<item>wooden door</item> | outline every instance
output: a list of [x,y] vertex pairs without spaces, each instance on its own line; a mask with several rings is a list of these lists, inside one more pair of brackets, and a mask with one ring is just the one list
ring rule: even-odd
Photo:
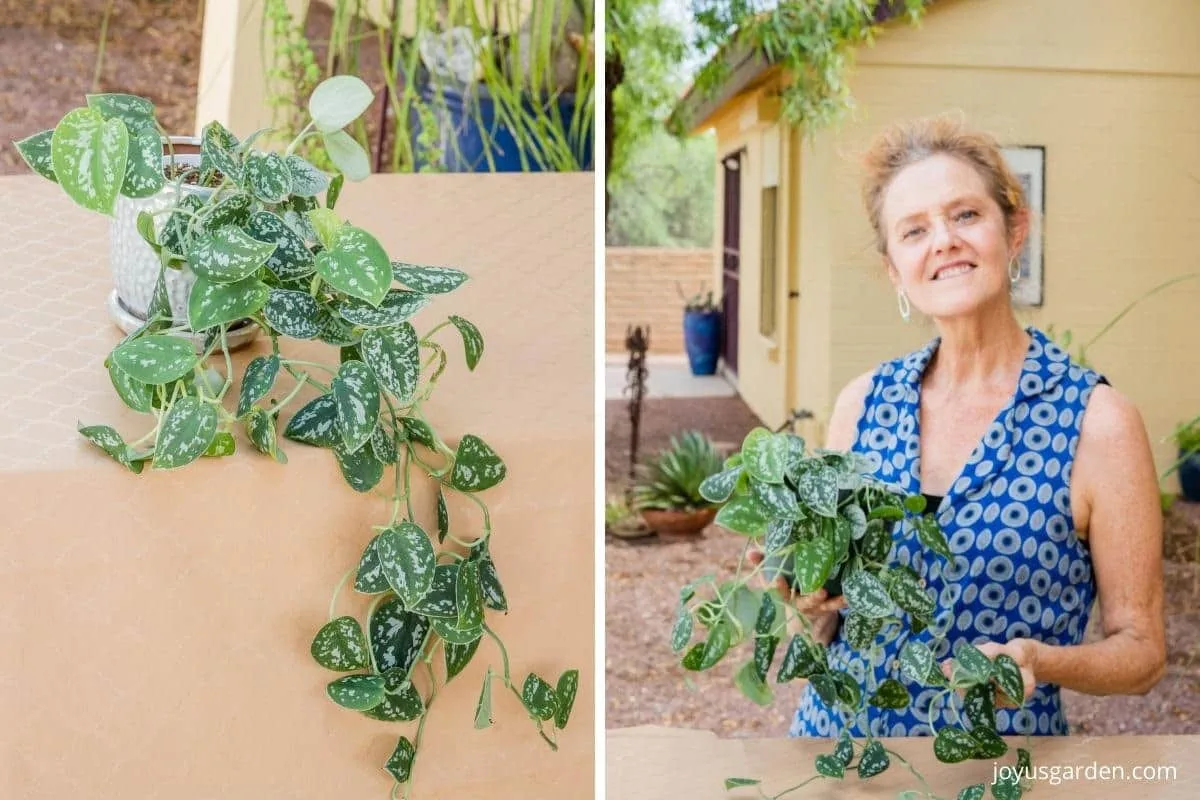
[[738,368],[738,318],[739,296],[740,242],[741,151],[726,157],[723,161],[724,172],[722,278],[722,356],[727,370],[736,376]]

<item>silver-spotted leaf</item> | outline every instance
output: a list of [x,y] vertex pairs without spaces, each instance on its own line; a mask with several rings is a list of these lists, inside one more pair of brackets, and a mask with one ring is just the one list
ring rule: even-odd
[[892,709],[904,709],[908,707],[911,701],[910,693],[905,686],[893,678],[887,678],[878,686],[869,701],[870,705],[881,708]]
[[979,783],[963,788],[958,794],[956,800],[984,800],[986,788],[984,783]]
[[934,668],[934,654],[925,643],[914,640],[908,640],[900,652],[900,668],[905,677],[918,684],[925,684]]
[[694,628],[694,620],[690,611],[685,605],[679,604],[677,611],[676,620],[672,628],[671,645],[673,651],[680,652],[687,646],[692,636]]
[[806,542],[798,543],[795,547],[794,566],[795,584],[802,593],[809,594],[821,588],[828,578],[834,566],[836,555],[832,542],[824,536],[819,536]]
[[330,448],[341,442],[341,437],[337,422],[336,402],[331,393],[320,396],[309,402],[294,415],[285,429],[284,436],[288,439],[313,446]]
[[799,518],[802,514],[795,494],[788,486],[781,484],[769,484],[754,480],[751,484],[751,491],[753,495],[766,510],[770,518]]
[[882,618],[865,616],[859,613],[851,612],[844,618],[844,627],[845,637],[848,643],[857,650],[864,651],[869,649],[882,628],[884,622]]
[[742,467],[736,466],[710,475],[702,481],[698,489],[700,496],[712,503],[724,503],[730,498],[742,472]]
[[890,764],[890,760],[882,743],[876,739],[872,739],[865,747],[859,761],[857,771],[860,779],[870,778],[881,773],[887,769]]
[[162,167],[162,141],[156,129],[152,126],[136,129],[130,128],[127,157],[124,177],[120,192],[124,196],[134,198],[144,198],[152,196],[161,190],[166,182]]
[[155,127],[155,108],[152,102],[142,97],[120,93],[98,93],[85,95],[87,107],[99,113],[106,119],[120,119],[130,131]]
[[365,331],[359,346],[363,359],[374,372],[381,386],[393,394],[401,404],[411,403],[418,383],[420,367],[418,337],[412,325],[406,322],[392,328],[374,329]]
[[473,371],[482,357],[484,349],[484,343],[482,335],[476,326],[468,320],[452,314],[450,320],[460,333],[464,344],[465,359],[469,370]]
[[266,319],[269,325],[281,334],[300,340],[315,339],[321,332],[322,311],[316,300],[306,292],[284,289],[272,288],[263,310]]
[[378,306],[373,305],[357,298],[347,298],[338,307],[338,314],[344,319],[356,325],[369,328],[396,327],[412,318],[415,314],[428,305],[431,299],[428,295],[404,290],[390,290]]
[[434,432],[427,422],[421,419],[413,417],[405,417],[400,420],[407,438],[423,445],[431,449],[435,448],[436,444]]
[[285,157],[285,163],[290,179],[290,193],[295,196],[304,197],[314,197],[327,189],[329,185],[329,176],[319,170],[300,156],[292,154]]
[[753,663],[760,681],[765,682],[767,677],[780,641],[779,636],[769,635],[759,635],[755,638]]
[[568,723],[578,690],[579,670],[573,669],[562,672],[555,687],[556,705],[554,718],[556,729],[564,729]]
[[958,763],[972,757],[976,748],[976,743],[967,732],[954,727],[946,726],[937,731],[934,743],[934,752],[938,760],[947,763]]
[[136,458],[132,449],[124,441],[118,432],[109,426],[99,425],[78,427],[80,434],[115,460],[136,474],[141,474],[145,462]]
[[152,407],[153,395],[153,387],[145,383],[136,380],[116,364],[115,360],[109,359],[106,362],[111,382],[118,395],[127,406],[142,413],[149,413]]
[[178,379],[191,372],[199,359],[191,342],[185,338],[164,334],[154,334],[120,344],[112,353],[112,361],[133,380],[152,385],[164,384]]
[[323,309],[320,323],[321,329],[317,337],[322,341],[339,348],[355,347],[359,346],[361,336],[347,323],[335,315]]
[[398,462],[399,456],[394,437],[391,431],[385,428],[381,420],[372,433],[370,441],[373,453],[378,460],[385,464],[394,464]]
[[988,681],[993,675],[993,662],[975,646],[963,638],[955,643],[954,652],[955,658],[959,666],[972,681]]
[[508,610],[506,595],[500,582],[495,564],[489,551],[485,550],[479,560],[481,585],[485,607],[504,612]]
[[835,779],[841,779],[844,777],[845,765],[840,760],[829,754],[820,754],[815,757],[815,767],[818,773],[825,777]]
[[273,244],[275,248],[265,262],[265,266],[277,276],[283,279],[296,279],[309,276],[316,270],[315,258],[307,247],[302,236],[286,223],[284,219],[267,211],[256,211],[251,215],[246,228],[248,234],[256,240]]
[[311,654],[318,664],[330,670],[346,672],[370,667],[366,640],[358,620],[349,616],[343,616],[328,622],[316,634],[310,647]]
[[735,533],[751,536],[759,536],[765,532],[769,517],[768,512],[753,495],[736,495],[718,510],[714,523]]
[[124,178],[128,154],[129,133],[124,123],[115,117],[106,121],[100,113],[88,108],[77,108],[67,113],[54,129],[51,142],[51,158],[54,173],[58,182],[73,201],[86,209],[111,216]]
[[369,642],[377,669],[383,672],[395,669],[407,674],[423,653],[430,631],[429,620],[421,615],[406,610],[402,601],[394,597],[380,604],[371,616]]
[[954,555],[950,548],[945,535],[933,516],[925,516],[916,521],[918,539],[922,546],[939,554],[949,560],[953,560]]
[[481,626],[484,620],[484,609],[478,562],[466,561],[459,566],[456,583],[457,627],[465,629]]
[[445,267],[412,265],[401,262],[391,262],[392,272],[395,280],[414,291],[426,294],[439,294],[451,292],[463,284],[468,278],[467,274],[459,270]]
[[201,134],[201,164],[200,169],[202,173],[216,170],[235,180],[239,180],[241,175],[241,167],[236,150],[238,143],[234,135],[218,122],[214,121],[205,125]]
[[775,680],[780,683],[786,682],[796,678],[810,678],[819,671],[825,670],[826,664],[826,657],[824,649],[815,643],[810,644],[799,634],[793,636],[786,651]]
[[769,706],[773,700],[773,692],[760,676],[755,663],[752,659],[742,665],[735,674],[734,683],[744,696],[759,705],[765,707]]
[[348,451],[358,450],[369,441],[378,424],[380,401],[379,388],[373,373],[362,361],[350,361],[342,364],[332,383],[331,391],[335,400],[338,416],[338,424],[343,444]]
[[235,226],[239,230],[247,224],[253,199],[248,195],[243,193],[237,193],[224,198],[209,210],[199,227],[200,231],[211,234],[229,226]]
[[211,444],[216,435],[220,417],[215,407],[194,397],[184,396],[175,401],[163,418],[157,440],[153,465],[157,469],[174,469],[184,466],[201,457]]
[[534,673],[530,673],[526,678],[522,687],[521,698],[523,703],[532,716],[543,721],[549,720],[554,716],[557,705],[557,696],[553,687]]
[[407,521],[402,521],[398,525],[388,529],[381,534],[377,546],[381,567],[392,588],[408,607],[412,607],[422,599],[432,586],[435,564],[435,557],[432,545],[426,533],[419,526]]
[[338,290],[378,306],[386,295],[392,280],[391,268],[385,251],[380,243],[367,231],[347,225],[339,229],[332,247],[317,254],[316,259],[316,269],[324,280]]
[[430,621],[435,631],[444,641],[457,644],[467,644],[482,637],[483,633],[483,626],[467,628],[458,628],[456,619],[446,619],[438,617],[431,617]]
[[384,675],[385,685],[384,697],[381,703],[362,713],[369,718],[389,722],[405,722],[418,719],[425,710],[425,703],[419,692],[402,670],[392,670]]
[[382,478],[385,466],[375,456],[370,447],[361,447],[353,451],[348,450],[342,442],[338,441],[331,447],[344,479],[351,488],[360,493],[367,492],[376,486]]
[[231,433],[224,431],[218,431],[208,448],[203,454],[203,457],[210,457],[217,458],[231,456],[236,452],[236,441]]
[[254,404],[265,398],[273,387],[279,372],[281,364],[279,357],[273,354],[268,356],[258,356],[251,361],[246,368],[240,390],[237,412],[238,417],[245,415]]
[[797,493],[801,501],[820,515],[826,517],[835,517],[837,513],[838,491],[838,471],[831,467],[821,467],[804,471],[797,479]]
[[259,407],[253,406],[248,414],[244,417],[247,435],[256,450],[273,458],[280,463],[286,463],[286,456],[278,447],[277,436],[274,417]]
[[275,245],[256,240],[236,226],[229,225],[209,234],[200,234],[193,241],[187,253],[189,265],[198,277],[214,283],[228,284],[237,283],[255,274],[275,249]]
[[243,166],[243,182],[256,198],[268,204],[280,203],[291,192],[291,174],[282,156],[272,152],[265,153],[252,150],[246,154]]
[[38,133],[14,143],[23,159],[36,173],[49,180],[56,181],[51,156],[51,142],[54,131],[50,129]]
[[252,277],[236,283],[214,283],[198,276],[190,292],[188,302],[188,320],[193,331],[203,331],[209,328],[238,321],[256,313],[264,307],[269,297],[270,289],[266,284]]
[[373,675],[351,675],[331,682],[327,687],[327,694],[334,702],[343,707],[354,710],[365,710],[373,707],[382,702],[384,695],[384,680],[381,676]]
[[1003,653],[996,656],[992,664],[992,673],[1001,690],[1010,702],[1016,705],[1022,705],[1025,701],[1025,691],[1024,682],[1019,665],[1008,655]]
[[1008,752],[1008,744],[992,727],[977,726],[970,732],[977,745],[973,757],[977,759],[998,759]]
[[865,570],[852,570],[842,581],[843,594],[851,611],[856,612],[868,617],[879,618],[891,616],[895,611],[895,605],[880,580]]
[[476,640],[466,645],[447,643],[443,646],[445,666],[448,681],[458,675],[469,663],[478,649],[480,640]]
[[788,446],[786,436],[773,434],[765,428],[758,427],[752,430],[746,435],[742,445],[743,465],[750,477],[762,482],[772,484],[779,484],[783,482],[787,460]]
[[376,548],[379,536],[375,536],[369,543],[364,550],[357,570],[354,588],[358,592],[366,594],[379,594],[390,590],[390,585],[381,568]]
[[459,563],[437,564],[434,569],[432,582],[427,592],[419,601],[411,606],[411,610],[426,616],[453,621],[457,626],[458,618],[457,583],[459,568]]
[[450,478],[450,485],[462,492],[479,492],[490,488],[501,482],[506,477],[506,466],[496,453],[480,438],[471,434],[466,434],[461,439],[455,453],[454,464]]
[[891,597],[900,608],[915,616],[930,619],[935,609],[936,602],[930,591],[923,587],[913,575],[905,570],[892,570],[890,574],[888,590]]

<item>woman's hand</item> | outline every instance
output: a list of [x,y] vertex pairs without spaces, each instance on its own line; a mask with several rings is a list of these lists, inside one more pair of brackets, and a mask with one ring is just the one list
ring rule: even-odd
[[[824,588],[807,595],[798,595],[783,576],[778,576],[773,585],[785,600],[790,601],[795,608],[809,620],[814,638],[823,645],[828,645],[836,635],[839,621],[838,610],[847,606],[844,596],[830,598]],[[765,559],[762,551],[753,548],[748,554],[748,559],[755,567]]]
[[[1030,699],[1036,690],[1037,678],[1037,663],[1038,641],[1026,638],[1017,638],[1003,644],[995,642],[985,642],[975,646],[981,653],[991,659],[1002,653],[1011,657],[1020,669],[1026,701]],[[995,707],[1005,707],[1014,708],[1019,707],[1007,699],[1003,693],[997,690]],[[951,676],[951,660],[947,659],[940,664],[943,673],[948,680]]]

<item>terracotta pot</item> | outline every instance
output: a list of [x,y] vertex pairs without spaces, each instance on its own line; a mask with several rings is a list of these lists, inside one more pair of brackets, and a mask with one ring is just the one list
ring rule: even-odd
[[692,511],[660,510],[646,509],[640,512],[647,525],[657,533],[669,535],[696,535],[712,523],[717,513],[716,507]]

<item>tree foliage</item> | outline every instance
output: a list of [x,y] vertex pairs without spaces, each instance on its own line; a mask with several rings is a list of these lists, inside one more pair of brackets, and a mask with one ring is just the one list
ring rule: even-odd
[[713,226],[716,143],[712,134],[682,140],[673,137],[660,127],[629,151],[621,173],[612,177],[612,199],[607,228],[607,244],[614,246],[676,247],[707,247],[713,244]]

